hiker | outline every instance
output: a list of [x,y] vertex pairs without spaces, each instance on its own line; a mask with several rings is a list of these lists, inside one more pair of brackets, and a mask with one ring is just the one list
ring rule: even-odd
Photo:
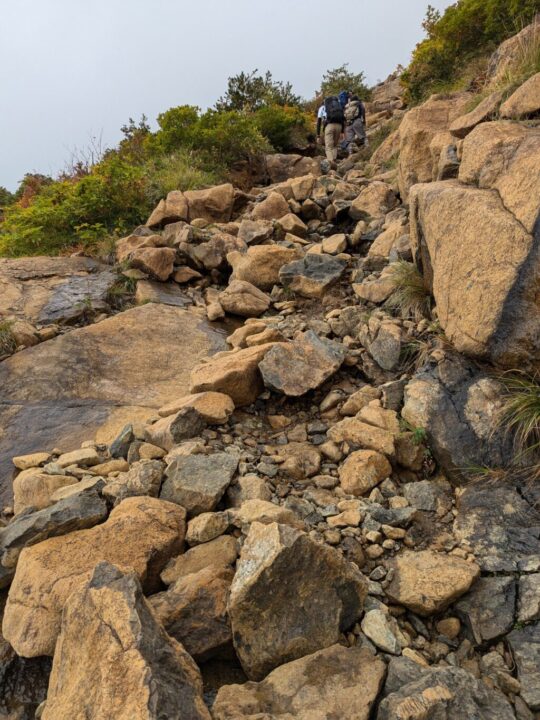
[[317,127],[317,138],[320,138],[322,128],[324,127],[325,150],[327,159],[330,163],[336,163],[340,138],[344,130],[344,114],[339,100],[337,96],[332,96],[325,99],[318,112]]
[[356,140],[360,146],[364,146],[366,143],[365,118],[366,120],[365,107],[363,103],[357,95],[352,95],[344,111],[345,125],[345,135],[344,148],[348,151],[349,155],[353,155]]

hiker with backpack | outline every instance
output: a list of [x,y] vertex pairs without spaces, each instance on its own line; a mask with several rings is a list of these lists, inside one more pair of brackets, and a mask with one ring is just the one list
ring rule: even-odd
[[344,130],[345,122],[344,112],[338,97],[332,96],[325,99],[323,105],[319,108],[317,124],[317,137],[320,138],[322,126],[324,129],[325,148],[327,160],[331,163],[335,163],[338,153],[340,137]]
[[351,156],[354,151],[354,145],[358,140],[358,145],[363,146],[366,144],[366,139],[365,122],[366,118],[365,107],[363,103],[357,95],[352,95],[344,111],[345,127],[345,136],[344,147]]

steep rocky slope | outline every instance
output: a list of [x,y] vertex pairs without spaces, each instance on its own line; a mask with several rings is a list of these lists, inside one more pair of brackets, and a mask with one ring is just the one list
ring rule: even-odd
[[[0,270],[14,353],[1,363],[0,449],[16,471],[0,537],[0,584],[4,597],[0,666],[0,717],[46,718],[310,719],[532,719],[540,717],[540,493],[499,420],[504,398],[501,370],[539,371],[540,99],[535,78],[505,101],[499,95],[471,112],[469,93],[434,98],[406,113],[394,77],[373,96],[370,133],[397,127],[368,163],[357,155],[330,169],[324,161],[278,154],[266,160],[272,184],[243,193],[227,185],[193,193],[170,192],[143,226],[116,244],[117,272],[86,259],[2,261]],[[119,277],[129,279],[138,308],[111,307],[110,287]],[[94,312],[74,317],[83,282],[87,285]],[[489,480],[471,481],[471,469],[494,468]],[[11,489],[11,471],[3,464],[2,483]],[[225,352],[222,323],[232,319]]]

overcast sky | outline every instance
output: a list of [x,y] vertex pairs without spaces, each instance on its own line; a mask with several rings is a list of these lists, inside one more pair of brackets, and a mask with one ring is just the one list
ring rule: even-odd
[[421,24],[428,2],[440,9],[449,5],[449,0],[253,0],[0,0],[0,184],[13,190],[26,171],[56,174],[70,155],[71,148],[88,146],[90,136],[102,134],[105,144],[112,147],[120,138],[119,128],[130,116],[137,119],[145,112],[153,126],[157,114],[175,105],[193,104],[208,108],[223,93],[228,77],[244,70],[270,70],[276,79],[291,81],[296,92],[309,98],[319,84],[324,71],[348,62],[352,71],[364,70],[371,84],[385,78],[399,63],[406,64],[416,43],[422,38]]

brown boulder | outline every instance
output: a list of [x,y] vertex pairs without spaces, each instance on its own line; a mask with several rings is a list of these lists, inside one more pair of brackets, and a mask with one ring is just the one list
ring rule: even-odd
[[289,205],[281,193],[275,192],[271,192],[264,200],[256,205],[252,212],[252,218],[255,220],[278,220],[289,213],[290,211]]
[[385,215],[393,209],[398,203],[397,198],[391,186],[384,182],[378,181],[372,181],[365,189],[361,191],[357,198],[353,201],[349,211],[350,216],[356,220],[365,219],[371,217],[377,218]]
[[350,417],[339,422],[330,428],[328,432],[329,439],[337,443],[347,442],[350,446],[371,449],[389,456],[395,455],[395,437],[393,433],[385,429],[379,428],[367,423],[356,417]]
[[339,469],[340,484],[345,493],[358,496],[361,496],[368,493],[381,482],[392,474],[392,468],[385,456],[373,450],[360,450],[355,452],[351,453]]
[[236,538],[230,535],[223,535],[215,539],[189,549],[186,553],[170,560],[161,574],[162,581],[168,586],[183,577],[200,571],[212,565],[221,567],[234,564],[238,556],[238,547]]
[[456,599],[467,592],[480,573],[479,566],[455,556],[426,550],[401,554],[391,561],[390,565],[394,572],[392,581],[385,589],[386,595],[393,601],[422,616],[429,616],[443,611]]
[[222,424],[227,422],[235,407],[233,401],[229,396],[219,392],[203,392],[184,396],[175,401],[169,403],[158,410],[158,414],[162,417],[166,417],[175,414],[184,408],[189,407],[193,407],[208,424]]
[[166,198],[161,200],[150,216],[146,224],[149,228],[162,227],[167,224],[182,221],[187,221],[189,216],[188,203],[183,193],[177,190],[169,192]]
[[491,119],[496,115],[503,98],[503,93],[500,91],[496,91],[485,98],[471,111],[453,121],[449,128],[450,134],[458,138],[464,138],[478,125]]
[[25,471],[16,477],[13,483],[14,511],[16,515],[27,509],[32,508],[39,510],[48,506],[52,503],[51,496],[60,488],[77,483],[77,479],[70,475],[51,475],[40,472],[38,468]]
[[258,317],[268,310],[270,303],[270,297],[249,282],[238,280],[232,280],[226,289],[219,294],[219,303],[226,312],[243,317]]
[[210,720],[211,716],[203,701],[201,676],[196,664],[180,644],[168,636],[156,620],[143,594],[136,574],[125,575],[112,565],[101,563],[95,569],[89,581],[70,596],[65,605],[61,630],[56,648],[46,703],[41,717],[45,720],[103,718],[118,720],[159,720],[164,717],[170,720]]
[[366,581],[360,572],[334,549],[314,542],[304,533],[284,525],[253,523],[242,550],[231,590],[229,608],[235,648],[248,678],[261,679],[277,666],[333,644],[338,640],[340,633],[352,625],[361,613],[367,589]]
[[271,290],[273,286],[279,282],[279,271],[283,266],[296,260],[304,255],[299,251],[284,247],[280,245],[262,245],[250,247],[246,253],[234,252],[227,255],[227,260],[233,269],[231,279],[246,281],[263,290]]
[[195,393],[210,391],[223,393],[231,397],[236,406],[248,405],[255,401],[263,390],[264,386],[258,366],[268,351],[275,346],[275,342],[244,349],[239,351],[220,354],[206,363],[195,368],[191,374],[191,383],[190,392]]
[[384,680],[386,668],[381,659],[372,655],[367,649],[358,647],[346,648],[339,645],[333,646],[286,664],[274,670],[260,683],[250,682],[240,685],[225,685],[220,688],[212,709],[214,720],[247,720],[256,718],[283,718],[299,720],[321,720],[353,718],[357,720],[368,720]]
[[214,564],[199,571],[179,578],[167,591],[149,597],[149,603],[154,613],[169,635],[179,641],[191,656],[198,662],[207,660],[231,645],[232,635],[227,609],[227,603],[234,572],[230,566],[219,567]]
[[102,525],[50,539],[25,549],[21,552],[14,580],[10,589],[3,620],[2,633],[20,656],[29,657],[53,654],[60,627],[62,610],[68,597],[88,580],[96,564],[102,561],[113,563],[125,571],[135,571],[147,592],[159,586],[159,574],[170,557],[181,549],[185,530],[185,510],[178,505],[147,497],[126,499],[112,511],[108,520]]
[[131,266],[139,269],[160,281],[164,282],[169,278],[173,271],[176,254],[175,250],[171,248],[161,248],[147,247],[135,250],[130,255],[130,262]]
[[186,191],[184,196],[189,208],[189,221],[201,218],[210,222],[230,222],[234,204],[234,189],[231,183],[227,183],[221,185],[202,190]]
[[319,176],[321,174],[319,158],[311,158],[295,154],[284,154],[274,153],[266,156],[266,168],[269,179],[271,183],[278,183],[283,182],[291,178],[301,177],[307,175]]

